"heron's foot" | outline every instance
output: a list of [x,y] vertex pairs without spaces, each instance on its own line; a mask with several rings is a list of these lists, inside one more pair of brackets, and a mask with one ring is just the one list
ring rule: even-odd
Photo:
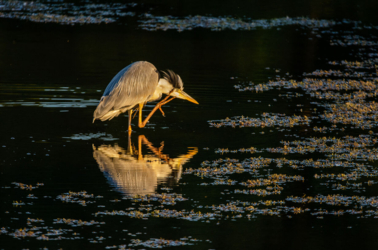
[[161,112],[163,116],[164,118],[165,116],[165,114],[162,109],[160,105],[159,109]]
[[165,100],[165,99],[157,104],[159,109],[164,117],[165,117],[165,113],[163,111],[161,107],[162,106],[166,104],[176,98],[174,97],[171,98],[167,100]]

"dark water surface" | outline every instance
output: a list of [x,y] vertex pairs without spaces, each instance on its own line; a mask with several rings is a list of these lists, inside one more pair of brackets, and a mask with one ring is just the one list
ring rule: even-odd
[[[208,3],[201,5],[202,1],[174,3],[146,4],[135,7],[136,15],[111,24],[71,26],[0,18],[0,113],[2,118],[0,140],[0,249],[142,249],[156,246],[187,249],[365,249],[378,246],[376,223],[378,216],[377,128],[377,111],[376,106],[378,47],[376,20],[367,0],[358,5],[349,0],[342,4],[337,1],[304,4],[300,1],[284,5],[279,1],[271,7],[262,2],[257,6],[238,4],[208,10]],[[198,101],[199,106],[182,100],[175,100],[163,107],[166,117],[157,112],[144,129],[137,128],[137,117],[133,121],[133,134],[128,138],[126,113],[110,121],[92,123],[93,112],[107,84],[118,71],[133,61],[147,60],[160,69],[172,69],[183,79],[186,92]],[[324,28],[286,25],[269,29],[211,31],[205,28],[189,30],[148,31],[138,28],[139,15],[150,9],[153,15],[231,15],[237,18],[244,16],[254,19],[298,16],[339,21],[343,18],[364,22],[357,24],[342,23]],[[281,87],[268,87],[260,92],[238,89],[265,84],[270,80],[281,83]],[[307,86],[294,89],[290,84],[295,80],[301,83],[305,78],[317,80],[317,90]],[[343,86],[354,86],[352,81],[329,88],[330,80],[354,79],[360,85],[343,90]],[[317,70],[340,70],[339,75],[322,75]],[[336,117],[326,118],[321,116],[332,110],[331,104],[337,105],[333,112]],[[144,116],[154,107],[154,102],[145,107]],[[345,99],[334,97],[335,93],[351,95]],[[302,141],[303,148],[294,149],[296,141]],[[251,124],[239,116],[254,118]],[[357,117],[353,122],[342,121],[348,117]],[[364,104],[371,104],[365,111],[359,111]],[[352,106],[348,112],[336,112]],[[353,98],[358,93],[366,96]],[[295,120],[291,127],[289,117]]]

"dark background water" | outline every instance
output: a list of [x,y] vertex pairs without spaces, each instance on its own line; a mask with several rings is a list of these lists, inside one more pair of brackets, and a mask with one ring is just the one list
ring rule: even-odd
[[[276,90],[261,94],[239,92],[234,88],[238,78],[260,84],[287,72],[298,77],[304,73],[327,67],[327,61],[354,58],[352,49],[331,47],[326,36],[318,38],[302,27],[246,31],[231,31],[212,32],[206,29],[178,32],[174,30],[151,32],[138,29],[137,17],[129,17],[113,24],[64,26],[0,18],[0,114],[2,118],[0,138],[0,196],[0,228],[4,227],[9,232],[0,234],[0,249],[103,249],[107,246],[129,244],[132,239],[138,238],[144,241],[153,238],[178,239],[190,236],[202,241],[191,241],[193,245],[180,247],[198,249],[294,249],[371,248],[377,246],[375,218],[361,219],[351,215],[328,217],[318,220],[309,215],[295,215],[291,218],[286,217],[262,216],[250,220],[246,219],[203,222],[196,222],[176,219],[150,218],[146,220],[115,216],[94,217],[95,212],[118,210],[134,206],[131,200],[122,200],[124,194],[118,191],[100,170],[94,155],[93,146],[107,145],[128,148],[127,116],[123,115],[111,121],[92,123],[93,112],[108,82],[118,71],[132,62],[142,60],[150,61],[159,69],[172,69],[180,75],[184,82],[185,90],[201,104],[197,105],[176,99],[164,108],[167,117],[155,114],[146,128],[140,130],[133,121],[132,143],[138,145],[138,135],[144,135],[156,148],[164,140],[164,153],[174,158],[187,153],[190,147],[198,147],[198,152],[182,168],[199,168],[202,161],[228,157],[242,160],[248,156],[237,154],[223,156],[214,153],[215,148],[275,147],[290,134],[308,137],[313,135],[303,126],[286,133],[257,128],[240,129],[224,128],[210,128],[207,121],[242,115],[255,117],[265,112],[299,114],[298,103],[303,105],[304,113],[309,114],[314,106],[308,96],[292,99],[278,98],[279,94],[288,92]],[[318,19],[340,20],[345,18],[378,25],[375,1],[235,1],[229,2],[209,1],[142,1],[137,3],[136,13],[150,12],[156,15],[186,16],[191,15],[232,16],[238,18],[265,19],[302,16]],[[182,175],[179,183],[163,181],[156,192],[162,193],[161,187],[168,186],[188,199],[170,209],[197,209],[196,201],[203,206],[223,203],[234,198],[232,194],[225,197],[219,194],[229,186],[199,186],[204,181],[194,175]],[[45,224],[36,224],[44,232],[48,229],[72,229],[79,234],[78,239],[69,239],[73,232],[65,231],[66,239],[55,241],[38,240],[34,237],[14,238],[8,234],[26,226],[27,218],[41,218]],[[305,170],[306,183],[289,183],[281,196],[264,198],[282,200],[288,195],[325,194],[329,191],[310,179],[318,170]],[[70,191],[78,192],[82,191],[102,197],[87,206],[61,202],[57,196]],[[74,227],[52,223],[57,217],[106,222],[102,225]],[[43,183],[44,185],[32,191],[19,190],[13,182],[30,184]],[[256,202],[260,197],[235,195],[236,199]],[[367,191],[369,197],[377,194],[373,188]],[[91,243],[97,236],[103,236],[104,240]],[[292,169],[284,169],[285,174],[296,174]],[[13,205],[20,200],[28,204],[20,206]],[[152,104],[147,106],[145,114],[153,108]],[[144,144],[143,151],[153,155]],[[377,35],[377,30],[370,30],[368,34]],[[39,199],[27,199],[31,193]],[[141,232],[137,237],[127,234]],[[236,177],[241,181],[247,177]]]

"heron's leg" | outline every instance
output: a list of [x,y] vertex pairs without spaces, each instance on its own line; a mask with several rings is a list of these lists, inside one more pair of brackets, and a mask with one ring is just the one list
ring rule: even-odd
[[141,124],[142,122],[142,113],[143,103],[139,103],[139,123],[137,124]]
[[160,106],[159,109],[164,117],[165,117],[165,115],[161,107],[163,105],[164,105],[169,102],[176,98],[177,97],[172,97],[172,98],[164,102],[159,102]]
[[131,134],[132,130],[131,124],[132,116],[132,112],[133,112],[131,108],[130,110],[128,110],[129,117],[128,121],[129,119],[128,124],[128,128],[129,136]]
[[136,117],[137,113],[136,111],[138,110],[136,110],[135,109],[134,114],[132,118],[133,119]]
[[164,105],[169,102],[176,98],[177,97],[172,97],[172,98],[164,102],[162,101],[159,103],[162,105]]
[[165,104],[168,99],[171,96],[169,95],[168,94],[166,98],[165,98],[157,104],[154,108],[142,123],[141,119],[140,119],[138,124],[139,128],[141,128],[145,127],[146,124],[152,116],[157,110],[161,108],[163,102]]

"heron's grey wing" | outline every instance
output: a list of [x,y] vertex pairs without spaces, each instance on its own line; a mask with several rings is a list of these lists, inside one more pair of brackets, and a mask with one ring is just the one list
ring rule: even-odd
[[139,103],[145,102],[155,92],[159,79],[159,75],[155,66],[148,62],[143,61],[139,61],[128,66],[119,72],[111,81],[108,85],[99,104],[94,113],[94,119],[100,118],[108,113],[108,112],[122,109],[122,113],[131,108]]

